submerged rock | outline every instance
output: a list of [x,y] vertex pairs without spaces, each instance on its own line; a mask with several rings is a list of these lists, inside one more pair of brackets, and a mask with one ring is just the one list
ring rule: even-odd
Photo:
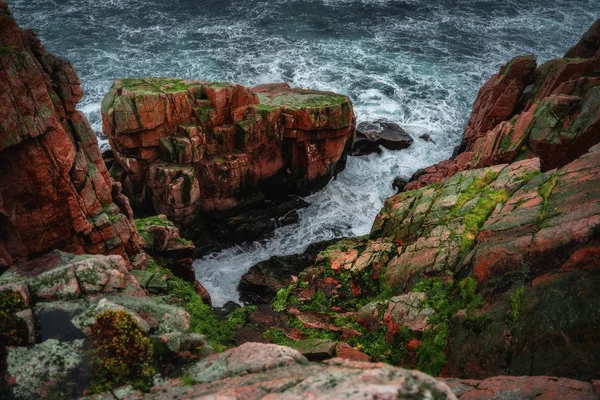
[[379,145],[391,150],[399,150],[407,148],[413,143],[412,137],[405,132],[398,124],[383,120],[378,120],[373,122],[363,122],[358,125],[356,131],[356,138],[353,145],[351,154],[357,156],[370,154],[375,152],[380,153]]

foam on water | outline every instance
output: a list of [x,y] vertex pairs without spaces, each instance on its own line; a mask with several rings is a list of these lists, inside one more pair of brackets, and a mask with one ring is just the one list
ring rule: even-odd
[[458,142],[478,88],[499,66],[517,54],[536,54],[540,62],[560,55],[573,44],[600,13],[600,0],[535,0],[526,2],[515,0],[432,1],[428,0],[278,0],[274,1],[114,0],[11,0],[11,9],[20,25],[35,28],[50,52],[68,58],[79,73],[86,95],[79,105],[97,131],[101,130],[100,101],[115,78],[152,75],[235,82],[247,85],[285,81],[297,86],[340,92],[352,97],[358,121],[384,117],[400,123],[415,137],[427,132],[436,143],[416,142],[409,150],[349,159],[346,170],[324,189],[308,198],[312,206],[300,211],[300,224],[279,229],[267,240],[228,249],[195,262],[198,278],[211,293],[215,306],[237,298],[236,287],[240,277],[252,265],[273,255],[293,254],[304,250],[310,243],[335,237],[366,234],[386,198],[392,194],[391,182],[396,175],[408,177],[416,170],[448,157]]

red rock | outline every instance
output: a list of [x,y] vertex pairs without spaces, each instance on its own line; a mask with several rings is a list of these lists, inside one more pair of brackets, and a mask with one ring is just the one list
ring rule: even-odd
[[210,294],[201,284],[199,281],[195,280],[194,283],[194,289],[199,296],[200,296],[204,303],[210,306],[212,306],[212,302]]
[[536,59],[532,56],[519,56],[501,68],[500,72],[492,77],[480,90],[474,104],[472,113],[464,135],[463,140],[468,151],[474,141],[496,126],[499,122],[507,120],[513,112],[517,103],[519,96],[525,87],[528,78],[535,68],[536,64]]
[[78,78],[70,63],[48,54],[32,32],[27,30],[21,31],[12,18],[4,1],[0,6],[0,37],[3,44],[14,50],[0,53],[0,63],[4,72],[4,78],[0,83],[0,92],[5,100],[0,102],[0,185],[3,189],[0,199],[0,218],[2,225],[0,239],[0,265],[8,265],[57,248],[77,253],[119,254],[127,258],[137,252],[139,240],[131,219],[131,210],[117,191],[113,200],[113,183],[102,160],[95,135],[83,115],[74,108],[83,94]]
[[197,216],[209,211],[227,211],[235,208],[249,196],[259,192],[259,185],[267,180],[282,187],[282,191],[306,193],[322,186],[344,166],[346,155],[355,133],[352,107],[349,98],[331,93],[291,88],[285,84],[265,85],[252,89],[237,85],[159,78],[117,80],[102,102],[103,130],[108,136],[120,170],[123,189],[137,206],[150,206],[144,201],[151,197],[154,212],[165,214],[177,224],[190,224]]
[[346,343],[342,342],[337,344],[335,351],[336,353],[336,357],[356,361],[366,362],[370,361],[370,357],[368,355],[361,352],[355,349]]
[[416,339],[413,338],[408,341],[407,346],[408,349],[413,351],[417,349],[420,346],[421,342],[420,340]]
[[447,379],[440,379],[450,386],[459,399],[466,400],[501,398],[509,398],[514,400],[539,399],[549,400],[554,399],[585,400],[597,399],[591,383],[569,379],[543,376],[527,377],[498,376],[481,381],[475,380]]
[[589,29],[578,43],[567,51],[564,57],[573,58],[585,58],[600,57],[600,19],[598,19]]

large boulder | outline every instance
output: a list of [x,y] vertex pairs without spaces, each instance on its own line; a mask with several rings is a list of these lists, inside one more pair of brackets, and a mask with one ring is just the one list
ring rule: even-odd
[[543,171],[561,167],[585,153],[590,147],[600,141],[600,105],[598,94],[600,83],[600,43],[597,39],[600,21],[597,21],[577,44],[562,58],[551,60],[536,68],[534,57],[517,57],[507,64],[483,86],[473,106],[473,110],[457,155],[451,159],[442,161],[414,175],[404,189],[410,190],[436,183],[461,171],[536,157],[540,158]]
[[344,166],[346,155],[354,137],[354,116],[350,100],[345,96],[327,92],[290,88],[287,84],[265,85],[251,89],[239,85],[163,78],[118,79],[102,102],[103,130],[108,136],[118,165],[112,173],[122,181],[125,192],[139,205],[149,205],[155,212],[164,214],[176,223],[186,225],[203,213],[232,210],[243,206],[265,186],[267,192],[279,187],[283,192],[305,194],[321,187]]
[[83,94],[77,75],[70,63],[47,53],[32,31],[20,29],[8,11],[5,1],[0,3],[0,67],[4,73],[0,85],[0,221],[0,267],[5,267],[56,248],[75,253],[119,254],[127,260],[137,252],[137,234],[131,220],[131,210],[121,198],[118,188],[110,177],[102,159],[95,135],[83,114],[75,109]]
[[352,155],[364,155],[381,151],[379,145],[391,150],[401,150],[409,147],[413,142],[412,137],[401,128],[398,124],[384,120],[377,120],[373,122],[361,122],[356,129],[356,137],[352,149]]
[[[416,398],[456,399],[454,395],[447,385],[423,373],[405,370],[384,364],[374,364],[337,359],[328,361],[323,364],[310,363],[297,351],[290,348],[267,344],[247,343],[241,346],[207,358],[188,369],[188,384],[183,383],[180,379],[171,380],[157,385],[148,393],[134,392],[130,388],[114,392],[120,399],[165,399],[188,398],[302,399],[307,398],[333,399],[346,398],[350,399],[379,398],[393,399]],[[113,393],[94,397],[99,400],[113,398]]]

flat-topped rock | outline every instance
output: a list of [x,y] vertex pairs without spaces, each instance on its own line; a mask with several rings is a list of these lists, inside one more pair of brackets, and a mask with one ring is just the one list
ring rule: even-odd
[[234,84],[162,78],[118,79],[102,102],[103,128],[115,153],[116,164],[110,173],[123,184],[124,190],[136,205],[165,215],[178,224],[188,224],[203,213],[229,211],[247,204],[251,197],[269,187],[267,195],[272,192],[306,194],[321,187],[344,167],[346,155],[354,138],[354,116],[350,100],[345,96],[328,92],[291,88],[286,84],[263,85],[253,89]]

